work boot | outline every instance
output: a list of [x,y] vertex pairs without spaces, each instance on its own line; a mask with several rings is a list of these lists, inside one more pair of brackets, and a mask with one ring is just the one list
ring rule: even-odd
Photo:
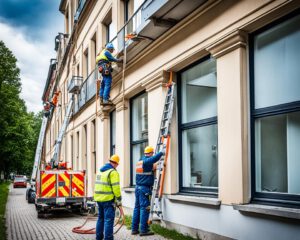
[[103,99],[104,98],[100,97],[100,104],[103,104]]
[[103,100],[103,104],[106,105],[112,105],[114,103],[112,101],[108,99],[109,100]]
[[134,229],[131,233],[131,235],[138,235],[139,233],[139,231],[135,230]]
[[150,231],[146,231],[148,232],[143,232],[138,235],[140,236],[147,236],[154,235],[154,232]]

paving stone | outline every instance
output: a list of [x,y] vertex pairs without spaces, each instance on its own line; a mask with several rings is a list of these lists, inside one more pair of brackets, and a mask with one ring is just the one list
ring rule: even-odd
[[[77,234],[72,232],[72,229],[83,224],[86,217],[74,214],[64,211],[56,212],[58,213],[49,214],[43,219],[38,219],[36,210],[34,204],[28,204],[25,198],[26,189],[22,189],[18,188],[14,189],[11,184],[6,208],[6,215],[7,239],[10,240],[83,240],[90,240],[95,239],[95,234]],[[138,237],[131,236],[130,232],[124,225],[115,236],[115,240],[162,240],[166,238],[157,235],[145,237]],[[95,227],[97,221],[89,221],[85,228]]]

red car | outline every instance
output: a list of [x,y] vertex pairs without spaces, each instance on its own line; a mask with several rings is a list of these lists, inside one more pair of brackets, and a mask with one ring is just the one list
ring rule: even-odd
[[13,185],[14,188],[18,187],[22,187],[26,188],[27,186],[27,180],[26,176],[16,176],[14,180]]

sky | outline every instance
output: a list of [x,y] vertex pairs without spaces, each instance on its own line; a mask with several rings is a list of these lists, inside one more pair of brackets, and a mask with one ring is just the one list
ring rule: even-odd
[[58,32],[64,32],[64,21],[63,14],[59,12],[59,8],[60,0],[0,0],[0,38],[13,53],[17,59],[17,65],[20,69],[20,75],[22,86],[21,98],[25,100],[28,111],[32,111],[36,113],[42,110],[42,95],[47,76],[51,58],[56,58],[56,53],[54,50],[54,39]]

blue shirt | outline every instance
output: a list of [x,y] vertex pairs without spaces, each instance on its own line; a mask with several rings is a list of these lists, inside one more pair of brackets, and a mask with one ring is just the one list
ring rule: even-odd
[[107,49],[105,52],[105,56],[107,57],[110,62],[118,62],[119,60],[117,58],[113,57],[113,56]]
[[144,173],[153,173],[150,175],[146,175],[136,174],[136,185],[152,187],[154,183],[153,164],[157,162],[162,157],[163,153],[159,152],[151,157],[144,156],[139,160],[142,161],[143,161],[143,169]]

